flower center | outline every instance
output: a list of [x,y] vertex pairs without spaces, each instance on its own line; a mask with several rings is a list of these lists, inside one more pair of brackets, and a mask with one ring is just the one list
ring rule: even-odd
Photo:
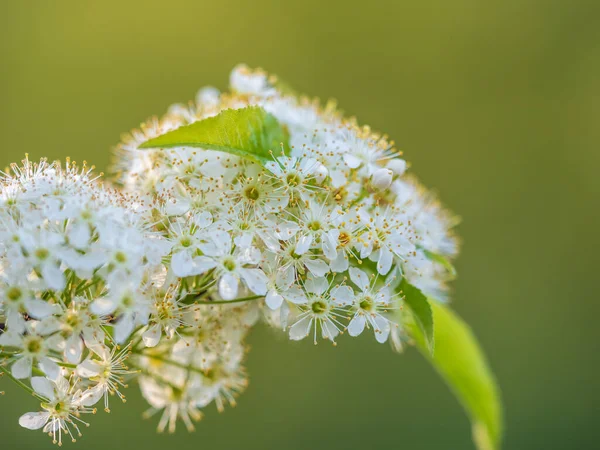
[[350,243],[351,239],[351,234],[345,231],[341,231],[338,238],[339,243],[341,247],[345,247],[346,246]]
[[293,187],[297,186],[302,182],[302,178],[296,173],[289,173],[286,178],[286,181],[288,185]]
[[223,265],[226,270],[230,271],[230,272],[235,270],[236,266],[236,264],[235,260],[231,258],[228,258],[223,261]]
[[134,305],[134,300],[132,296],[128,294],[124,296],[123,295],[121,302],[124,307],[128,308]]
[[314,231],[318,231],[322,229],[321,223],[318,221],[311,221],[308,226],[310,230]]
[[35,255],[38,260],[42,261],[47,259],[50,253],[47,249],[43,248],[40,248],[35,251]]
[[256,186],[252,185],[247,187],[246,187],[244,191],[244,196],[248,199],[252,201],[257,201],[260,197],[260,192],[259,190]]
[[373,310],[374,303],[372,298],[367,296],[360,301],[359,306],[362,310],[369,311]]
[[180,243],[182,247],[186,248],[191,246],[192,245],[192,241],[190,237],[188,236],[184,236],[180,239]]
[[26,348],[28,353],[33,354],[37,354],[41,351],[42,347],[42,342],[40,338],[36,337],[30,337],[28,341],[26,342],[25,347]]
[[70,312],[66,317],[65,321],[66,325],[70,327],[72,329],[76,329],[81,323],[81,319],[78,315],[78,314],[74,312]]
[[115,255],[115,261],[121,264],[125,263],[127,260],[127,256],[124,252],[120,251],[118,251]]
[[23,294],[20,288],[16,287],[11,287],[7,292],[7,299],[13,302],[17,302],[21,299]]
[[324,313],[327,309],[327,304],[323,301],[320,300],[313,302],[311,306],[312,311],[316,314],[320,314]]

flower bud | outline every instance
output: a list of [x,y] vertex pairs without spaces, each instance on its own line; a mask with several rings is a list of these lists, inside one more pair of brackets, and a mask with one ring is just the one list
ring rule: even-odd
[[393,174],[392,170],[386,168],[382,168],[374,172],[371,179],[372,186],[379,190],[383,190],[389,188],[392,182]]
[[403,175],[406,170],[406,161],[402,159],[393,159],[388,162],[387,167],[388,169],[392,170],[395,174],[400,176]]

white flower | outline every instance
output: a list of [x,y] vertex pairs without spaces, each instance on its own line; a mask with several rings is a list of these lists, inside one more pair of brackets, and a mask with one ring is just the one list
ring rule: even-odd
[[37,430],[43,428],[44,433],[48,434],[53,438],[53,442],[61,447],[63,434],[67,435],[73,442],[77,441],[74,435],[81,436],[79,425],[89,426],[88,424],[79,418],[80,414],[93,412],[86,403],[81,391],[73,392],[73,387],[65,378],[59,377],[53,381],[43,377],[32,377],[31,384],[36,394],[43,399],[42,407],[44,411],[27,413],[20,417],[19,423],[22,427],[32,430]]
[[255,267],[260,261],[260,252],[254,247],[233,250],[231,238],[227,232],[218,231],[213,234],[215,246],[211,248],[205,248],[204,255],[193,259],[198,274],[214,269],[220,296],[226,300],[232,300],[237,297],[240,280],[255,294],[264,295],[267,291],[267,278],[262,270]]
[[392,170],[383,168],[382,169],[378,169],[372,174],[371,178],[371,182],[374,188],[380,190],[384,190],[390,187],[393,179],[393,174]]
[[314,196],[315,191],[323,189],[317,185],[322,182],[326,174],[322,169],[323,165],[314,158],[298,158],[294,157],[280,156],[273,161],[265,164],[266,169],[273,173],[276,179],[281,185],[283,190],[289,195],[291,200],[301,200],[305,201]]
[[33,363],[37,362],[41,370],[50,377],[54,377],[58,375],[60,368],[50,356],[50,351],[56,340],[52,341],[42,334],[38,334],[36,331],[35,323],[28,323],[26,329],[26,334],[21,334],[10,330],[0,335],[0,347],[11,347],[15,348],[19,351],[12,359],[11,371],[13,376],[18,379],[22,379],[31,378]]
[[371,282],[367,274],[361,270],[353,267],[348,270],[352,281],[361,291],[353,300],[355,313],[347,327],[348,333],[352,336],[357,336],[361,334],[366,326],[372,328],[375,334],[376,340],[381,343],[387,341],[390,331],[391,325],[389,320],[383,314],[393,309],[392,302],[392,297],[389,291],[389,283],[378,289],[374,287],[375,281]]
[[348,300],[347,292],[340,288],[336,291],[337,296],[329,292],[330,288],[329,284],[326,278],[309,278],[305,284],[306,297],[304,303],[297,302],[300,306],[300,312],[296,318],[294,324],[290,325],[289,334],[291,340],[300,340],[310,335],[312,330],[314,343],[317,344],[317,331],[320,330],[323,338],[333,342],[344,326],[339,319],[344,316],[340,307],[345,305]]
[[179,329],[189,325],[185,320],[186,311],[191,306],[180,303],[180,298],[184,297],[183,293],[179,299],[176,289],[170,287],[165,294],[160,292],[155,296],[152,304],[148,329],[142,335],[143,340],[145,347],[154,347],[158,345],[163,335],[168,339],[172,339]]
[[193,422],[201,420],[202,414],[192,398],[188,389],[179,390],[165,383],[161,383],[149,377],[141,377],[139,381],[143,396],[152,407],[143,414],[147,419],[162,410],[162,414],[157,427],[157,432],[164,432],[167,428],[170,433],[174,433],[176,429],[177,420],[181,419],[189,432],[194,431],[195,427]]
[[30,316],[37,319],[42,319],[52,314],[56,309],[55,305],[51,304],[46,301],[36,298],[34,292],[27,287],[25,280],[18,280],[16,284],[9,284],[13,280],[6,279],[3,284],[2,275],[8,274],[0,274],[0,297],[3,301],[2,308],[6,317],[6,324],[8,328],[16,333],[23,333],[26,327],[26,323],[24,319],[23,314]]
[[76,367],[76,374],[82,378],[86,378],[95,383],[95,385],[87,390],[82,394],[84,403],[89,406],[96,404],[103,396],[104,400],[104,410],[110,413],[109,404],[109,395],[116,395],[125,403],[125,395],[120,392],[120,388],[126,387],[124,376],[136,373],[128,370],[125,364],[130,349],[129,345],[120,351],[116,346],[111,349],[102,344],[96,344],[89,347],[93,353]]
[[364,258],[368,256],[372,260],[377,262],[377,270],[381,275],[385,275],[389,272],[393,265],[395,256],[404,262],[409,254],[413,253],[416,247],[413,241],[413,231],[408,224],[409,218],[405,216],[400,211],[390,208],[383,212],[379,212],[369,218],[367,222],[368,231],[363,235],[364,244],[361,250],[361,257]]
[[251,94],[261,96],[273,95],[276,91],[269,84],[266,73],[260,70],[255,70],[253,71],[243,64],[240,64],[233,69],[230,78],[230,84],[233,91],[245,94]]
[[306,240],[292,239],[286,243],[281,254],[281,270],[286,272],[285,277],[296,279],[300,275],[304,275],[307,271],[316,277],[324,277],[330,270],[329,265],[319,256],[309,252],[306,244]]

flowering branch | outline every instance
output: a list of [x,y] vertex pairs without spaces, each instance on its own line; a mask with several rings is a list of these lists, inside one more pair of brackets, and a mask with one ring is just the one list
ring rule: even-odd
[[147,414],[161,414],[157,429],[173,431],[180,420],[190,431],[206,405],[214,403],[219,410],[233,404],[249,383],[244,365],[247,332],[260,320],[286,333],[291,340],[337,341],[342,334],[353,337],[366,333],[397,350],[411,340],[448,380],[472,416],[480,448],[498,450],[501,430],[500,403],[495,385],[480,350],[461,322],[439,305],[448,297],[448,283],[455,277],[452,261],[458,252],[454,217],[412,176],[406,176],[407,163],[386,137],[343,117],[339,111],[291,95],[265,73],[238,66],[231,75],[231,92],[223,95],[210,87],[199,92],[195,103],[171,107],[167,115],[131,132],[117,147],[113,173],[119,174],[104,186],[86,165],[25,161],[0,176],[0,309],[4,323],[0,325],[0,371],[40,400],[40,411],[23,414],[18,422],[28,429],[45,431],[57,443],[80,436],[83,414],[95,412],[98,403],[109,413],[111,397],[126,400],[123,390],[135,379],[151,407]]

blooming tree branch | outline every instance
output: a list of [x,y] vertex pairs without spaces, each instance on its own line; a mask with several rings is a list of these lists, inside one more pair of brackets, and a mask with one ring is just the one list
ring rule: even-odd
[[[201,90],[192,104],[172,106],[164,117],[152,119],[126,136],[116,149],[114,176],[106,186],[86,165],[23,161],[0,178],[0,371],[40,401],[39,410],[21,416],[22,427],[47,432],[55,443],[78,438],[85,423],[81,415],[95,412],[99,403],[107,413],[111,396],[126,401],[124,390],[135,379],[149,405],[146,416],[159,415],[158,431],[174,431],[178,421],[191,431],[203,408],[214,403],[219,411],[235,402],[248,383],[244,363],[247,348],[244,338],[259,320],[284,332],[290,339],[337,342],[343,332],[352,337],[368,332],[380,343],[389,342],[396,351],[414,337],[430,353],[435,345],[433,302],[445,302],[454,272],[451,262],[459,250],[453,230],[456,220],[407,171],[407,163],[388,138],[345,118],[332,107],[282,92],[275,77],[240,66],[232,72],[230,94],[209,87]],[[482,422],[489,442],[498,443],[499,420]],[[450,364],[452,359],[437,358],[433,363]]]

